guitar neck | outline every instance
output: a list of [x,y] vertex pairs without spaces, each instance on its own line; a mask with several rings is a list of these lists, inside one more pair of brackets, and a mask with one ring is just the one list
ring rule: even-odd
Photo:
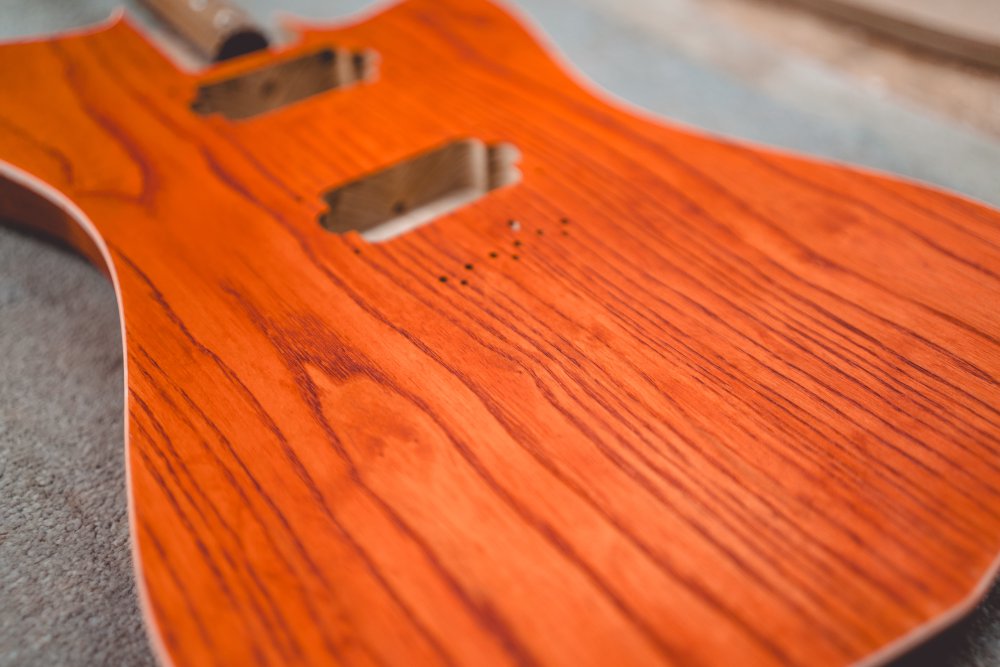
[[226,0],[139,0],[142,4],[151,10],[203,57],[213,62],[225,60],[267,48],[268,42],[265,32],[244,9]]

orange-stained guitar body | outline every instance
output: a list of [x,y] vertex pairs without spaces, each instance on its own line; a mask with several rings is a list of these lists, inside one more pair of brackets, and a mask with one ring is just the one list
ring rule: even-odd
[[[624,111],[568,76],[517,22],[485,0],[411,0],[354,25],[334,30],[306,29],[285,54],[256,54],[197,75],[181,72],[124,19],[86,33],[0,47],[0,215],[60,235],[105,268],[118,286],[127,361],[127,447],[133,535],[144,612],[160,659],[174,665],[666,664],[839,666],[885,658],[969,606],[990,574],[1000,547],[1000,213],[909,183],[695,135]],[[468,136],[518,147],[522,181],[382,244],[322,228],[323,192],[450,141]],[[199,85],[328,45],[379,53],[378,78],[239,121],[191,110]]]

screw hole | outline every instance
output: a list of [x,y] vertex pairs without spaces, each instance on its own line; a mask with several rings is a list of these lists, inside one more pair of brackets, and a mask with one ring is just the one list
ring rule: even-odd
[[446,283],[448,280],[447,276],[441,276],[437,279],[442,283]]

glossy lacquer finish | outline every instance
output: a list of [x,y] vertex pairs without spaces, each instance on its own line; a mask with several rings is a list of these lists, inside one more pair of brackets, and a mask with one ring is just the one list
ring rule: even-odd
[[[480,1],[412,0],[345,29],[304,31],[285,56],[331,46],[379,52],[378,78],[239,122],[192,112],[197,86],[283,56],[261,54],[197,75],[180,72],[124,19],[88,33],[0,47],[0,150],[4,215],[61,235],[108,269],[119,289],[127,358],[127,455],[139,582],[150,632],[162,661],[179,665],[327,664],[778,665],[839,666],[884,657],[970,605],[1000,550],[1000,214],[958,198],[895,180],[733,144],[644,119],[603,99],[570,76],[505,11]],[[517,145],[523,179],[409,234],[375,245],[319,226],[327,190],[457,138]]]

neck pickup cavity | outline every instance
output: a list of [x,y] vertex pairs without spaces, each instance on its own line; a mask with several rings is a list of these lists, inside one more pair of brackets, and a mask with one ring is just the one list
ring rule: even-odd
[[461,139],[389,166],[381,170],[330,190],[322,195],[329,208],[320,217],[320,222],[326,229],[338,233],[357,231],[369,242],[384,241],[416,228],[479,199],[492,190],[518,182],[522,176],[516,166],[519,157],[518,149],[508,143],[489,146],[477,139]]
[[229,78],[201,85],[191,106],[192,110],[201,115],[220,114],[232,120],[246,119],[282,107],[323,92],[347,86],[374,78],[377,66],[375,53],[370,51],[354,52],[329,48],[287,60],[274,62]]

